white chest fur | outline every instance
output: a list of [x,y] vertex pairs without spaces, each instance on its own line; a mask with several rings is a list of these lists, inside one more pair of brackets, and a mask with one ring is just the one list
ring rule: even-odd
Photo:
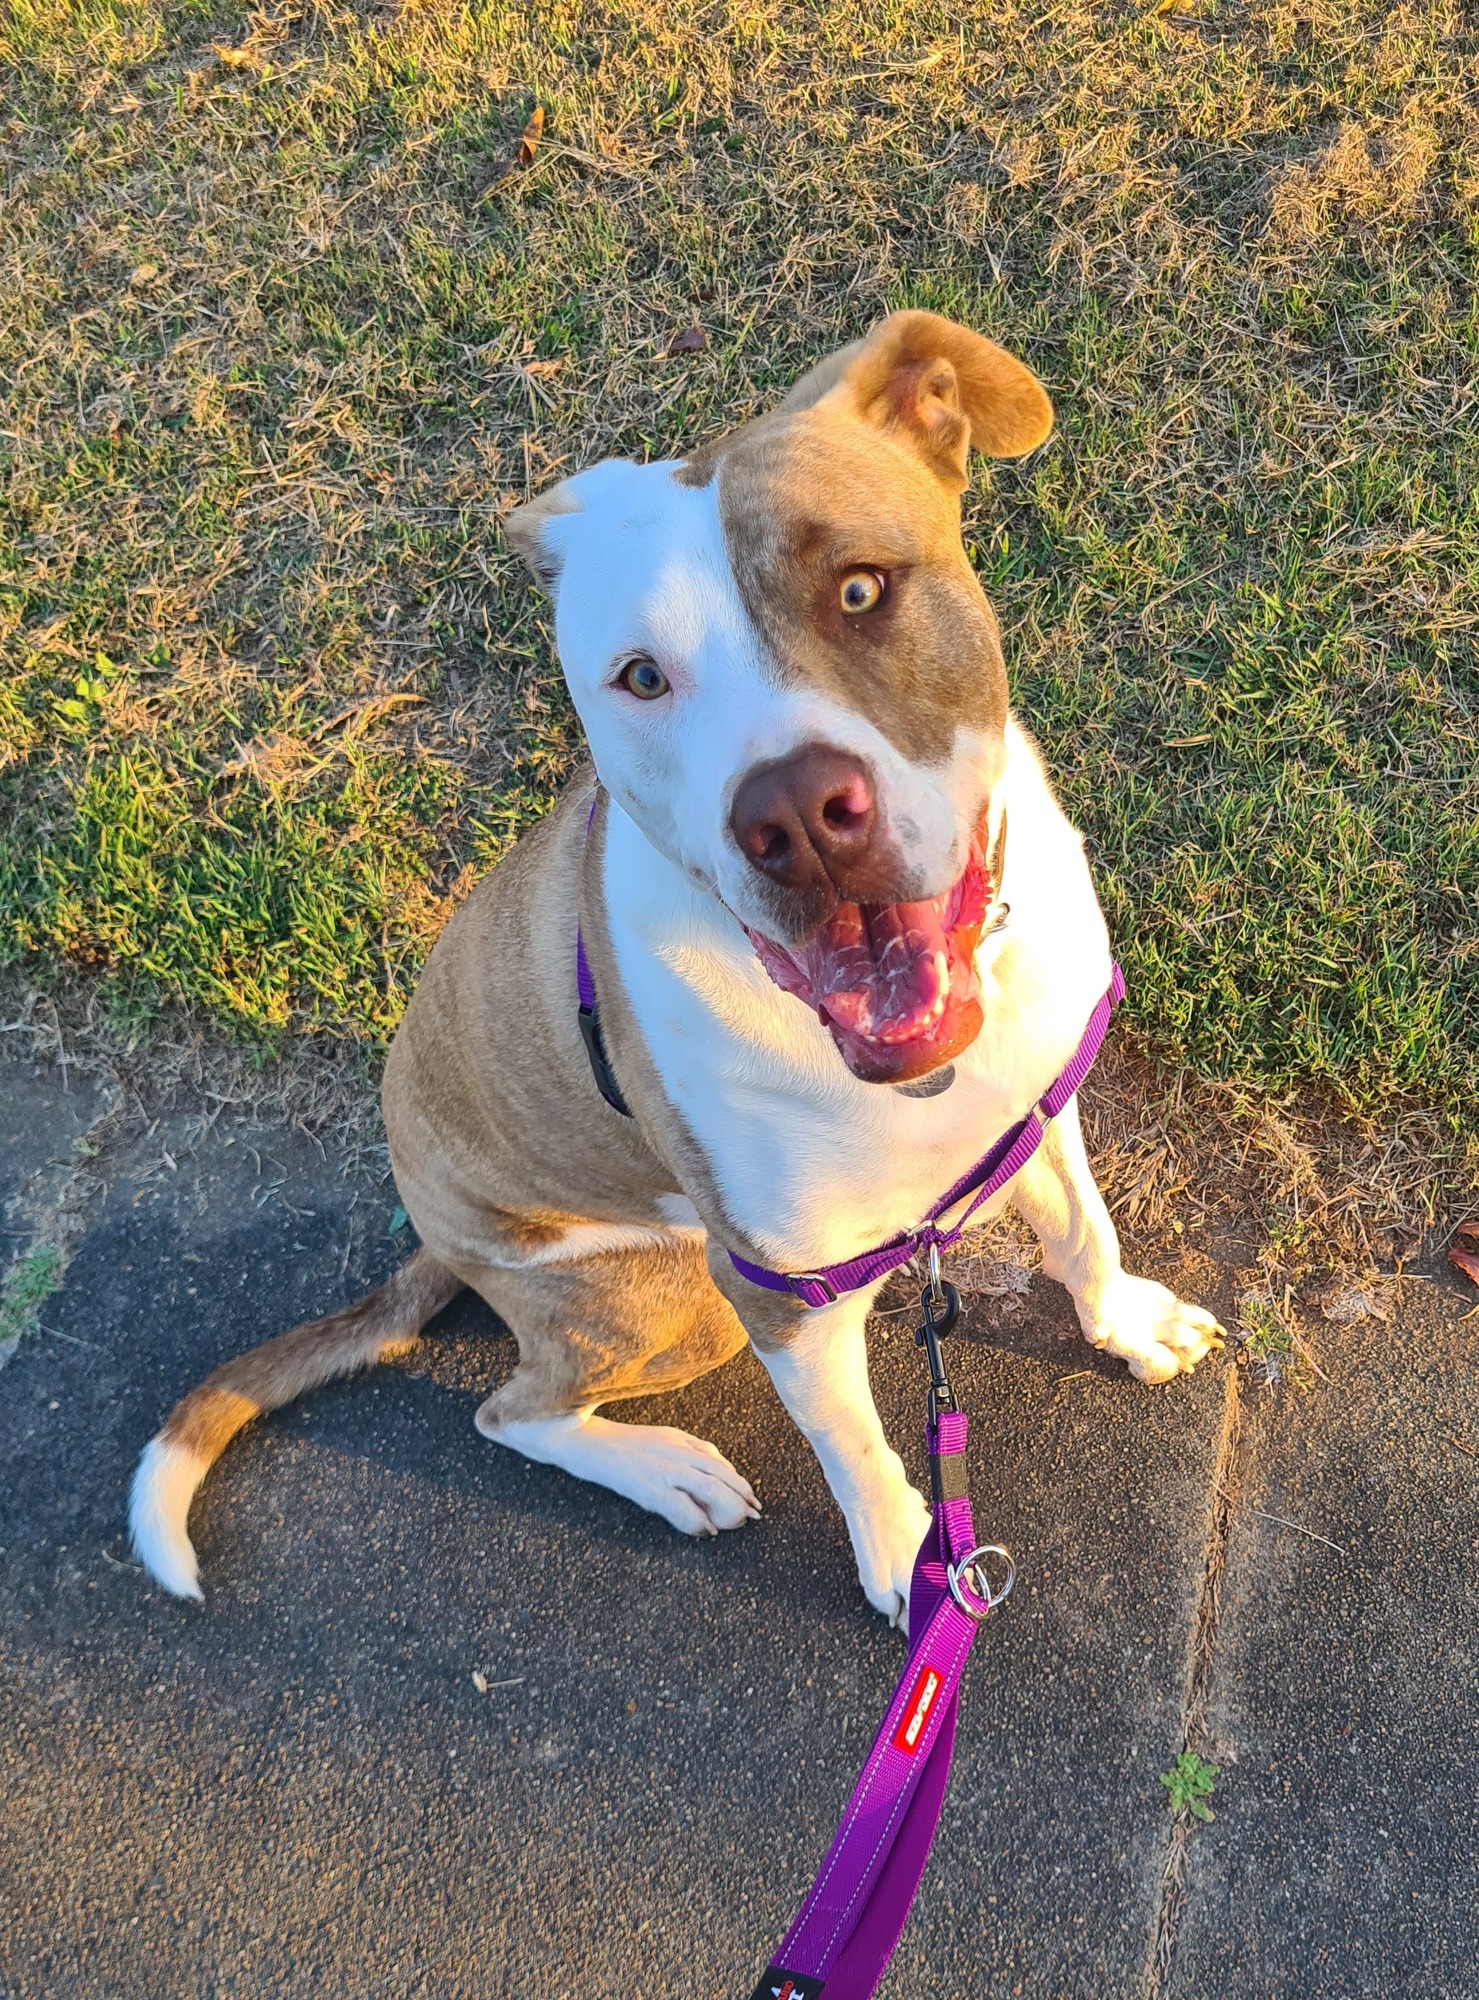
[[1110,975],[1108,941],[1080,840],[1054,801],[1030,742],[1010,724],[1004,787],[1008,834],[1004,895],[1011,919],[977,953],[985,1016],[982,1034],[956,1065],[952,1087],[925,1100],[853,1079],[816,1015],[770,983],[737,921],[652,848],[635,824],[613,803],[607,833],[604,883],[613,946],[624,987],[670,1100],[707,1156],[729,1221],[777,1268],[807,1269],[852,1256],[918,1222],[930,1206],[1049,1085],[1069,1058]]

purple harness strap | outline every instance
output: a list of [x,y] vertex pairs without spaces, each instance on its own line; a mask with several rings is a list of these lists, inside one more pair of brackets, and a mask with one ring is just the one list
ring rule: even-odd
[[[756,1265],[730,1251],[731,1263],[744,1278],[767,1290],[790,1293],[810,1309],[830,1305],[842,1294],[872,1284],[911,1259],[920,1250],[948,1248],[958,1240],[975,1211],[1014,1176],[1036,1152],[1047,1124],[1063,1110],[1085,1080],[1103,1043],[1113,1011],[1126,992],[1122,969],[1115,963],[1110,986],[1095,1007],[1077,1049],[1063,1071],[1025,1117],[1003,1134],[990,1151],[935,1203],[923,1224],[884,1245],[811,1273],[787,1274]],[[975,1197],[956,1223],[948,1229],[938,1228],[939,1219],[972,1191]]]
[[[610,1107],[624,1117],[632,1117],[606,1051],[599,1018],[596,990],[580,926],[577,920],[576,941],[576,978],[578,998],[578,1024],[594,1079],[601,1095]],[[596,813],[598,798],[593,798],[587,820],[587,836]]]

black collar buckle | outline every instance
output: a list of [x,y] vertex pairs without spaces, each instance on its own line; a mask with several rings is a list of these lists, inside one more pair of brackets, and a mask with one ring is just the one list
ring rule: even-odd
[[595,1082],[601,1095],[611,1108],[626,1117],[632,1117],[606,1052],[596,1006],[578,1007],[578,1024]]

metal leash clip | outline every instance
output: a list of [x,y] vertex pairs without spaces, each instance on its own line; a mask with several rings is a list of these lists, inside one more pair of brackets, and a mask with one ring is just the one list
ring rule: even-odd
[[954,1327],[961,1310],[959,1293],[954,1285],[942,1279],[938,1246],[931,1242],[928,1255],[929,1280],[921,1296],[923,1323],[915,1332],[916,1344],[924,1348],[930,1372],[928,1410],[931,1424],[935,1423],[941,1411],[957,1409],[955,1398],[945,1370],[939,1343]]

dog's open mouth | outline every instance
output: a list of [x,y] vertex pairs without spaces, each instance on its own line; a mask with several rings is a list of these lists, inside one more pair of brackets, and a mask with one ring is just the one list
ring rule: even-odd
[[777,985],[815,1009],[855,1077],[868,1082],[907,1082],[960,1055],[981,1029],[982,1011],[973,958],[991,900],[992,883],[978,842],[964,871],[952,888],[933,900],[889,905],[842,903],[804,947],[785,947],[752,930],[749,934],[763,966]]

